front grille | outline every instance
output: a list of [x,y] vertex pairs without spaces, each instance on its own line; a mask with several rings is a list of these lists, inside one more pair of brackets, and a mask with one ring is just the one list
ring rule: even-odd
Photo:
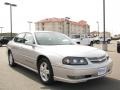
[[93,63],[101,63],[107,60],[106,56],[102,56],[100,57],[93,57],[87,58]]

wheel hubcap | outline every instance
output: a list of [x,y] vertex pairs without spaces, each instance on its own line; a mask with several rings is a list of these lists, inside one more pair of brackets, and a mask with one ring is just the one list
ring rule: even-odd
[[9,57],[10,65],[12,65],[13,61],[12,55],[10,53]]
[[50,72],[48,68],[48,66],[46,62],[43,62],[40,66],[40,75],[42,80],[44,81],[48,81],[49,79]]

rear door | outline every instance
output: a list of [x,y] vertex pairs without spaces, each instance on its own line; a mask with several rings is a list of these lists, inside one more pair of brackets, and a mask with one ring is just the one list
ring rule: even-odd
[[23,57],[22,53],[21,48],[24,43],[24,39],[25,33],[21,33],[17,35],[12,42],[13,42],[11,46],[12,53],[15,60],[16,61],[20,63],[23,63]]

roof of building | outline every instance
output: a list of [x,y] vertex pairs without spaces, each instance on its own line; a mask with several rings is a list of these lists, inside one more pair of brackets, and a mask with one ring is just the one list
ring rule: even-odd
[[[65,18],[58,18],[52,17],[54,18],[48,18],[41,20],[37,22],[35,23],[39,23],[38,22],[40,23],[44,23],[55,22],[63,22],[69,20]],[[74,25],[77,25],[83,27],[89,26],[85,20],[82,20],[78,22],[72,21],[70,20],[68,21]]]
[[66,20],[63,18],[47,18],[40,21],[41,22],[45,22],[43,23],[48,22],[62,22]]

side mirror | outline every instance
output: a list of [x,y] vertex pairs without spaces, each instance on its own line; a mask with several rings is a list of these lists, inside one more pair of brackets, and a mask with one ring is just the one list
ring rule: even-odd
[[35,43],[31,41],[25,41],[25,44],[33,47],[35,46]]

